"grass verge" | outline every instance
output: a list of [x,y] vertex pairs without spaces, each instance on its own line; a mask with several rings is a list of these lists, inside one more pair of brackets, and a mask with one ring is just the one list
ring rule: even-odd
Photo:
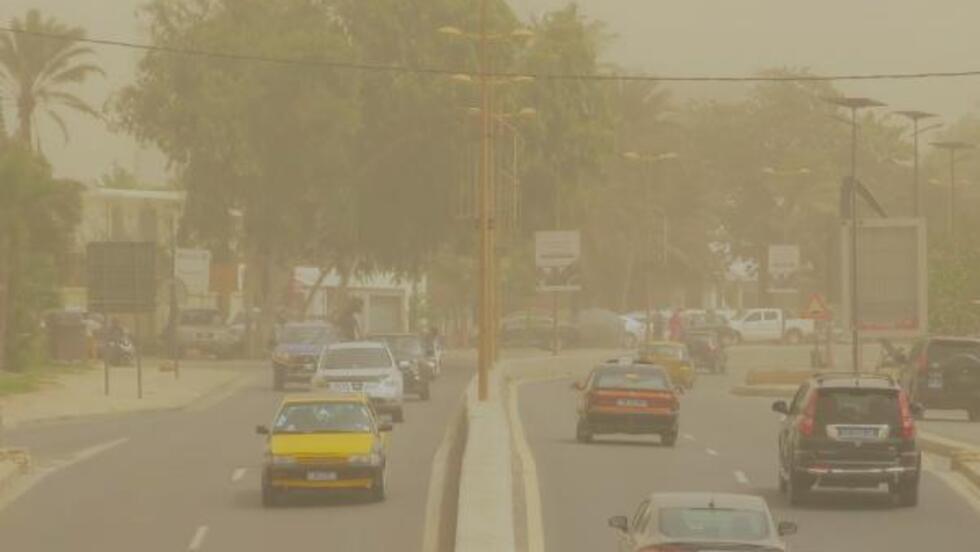
[[81,373],[92,369],[93,365],[85,364],[60,364],[50,363],[35,367],[23,372],[0,372],[0,397],[18,394],[28,393],[40,390],[44,385],[51,382],[59,376],[64,374]]

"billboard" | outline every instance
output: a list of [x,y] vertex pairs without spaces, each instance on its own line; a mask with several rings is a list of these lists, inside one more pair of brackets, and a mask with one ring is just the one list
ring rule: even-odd
[[768,260],[769,286],[769,292],[797,292],[799,288],[797,281],[801,265],[800,249],[798,245],[778,244],[769,246]]
[[537,281],[537,289],[544,292],[577,291],[581,290],[581,248],[579,231],[542,231],[535,234],[535,258]]
[[210,289],[211,251],[202,249],[191,249],[180,248],[176,249],[175,267],[176,277],[182,282],[187,293],[191,295],[206,295]]
[[[857,289],[858,293],[858,329],[863,337],[899,339],[916,337],[928,331],[926,235],[924,222],[919,219],[903,219],[867,219],[859,222],[858,235]],[[851,226],[849,222],[842,226],[842,321],[851,328]]]
[[155,306],[157,282],[156,273],[157,245],[153,242],[93,242],[88,244],[86,253],[87,271],[87,307],[90,312],[113,314],[118,313],[139,313],[152,312]]

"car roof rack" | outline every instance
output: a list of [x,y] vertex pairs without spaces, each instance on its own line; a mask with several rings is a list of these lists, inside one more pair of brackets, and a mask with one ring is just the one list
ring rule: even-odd
[[862,379],[871,379],[884,381],[894,385],[898,384],[897,380],[891,375],[882,373],[870,372],[836,371],[830,372],[822,372],[814,374],[813,378],[818,384],[822,384],[824,380],[833,379],[843,380],[852,379],[857,383]]

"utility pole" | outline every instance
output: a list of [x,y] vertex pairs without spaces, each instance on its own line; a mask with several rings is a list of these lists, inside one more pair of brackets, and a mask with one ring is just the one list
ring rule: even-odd
[[858,227],[859,223],[858,206],[858,185],[856,173],[857,157],[857,113],[859,109],[884,106],[884,103],[869,98],[859,97],[832,97],[826,99],[829,103],[849,109],[851,113],[851,135],[850,174],[848,178],[847,203],[849,207],[851,228],[850,239],[850,304],[852,343],[852,368],[854,372],[861,372],[861,353],[859,305],[858,276]]
[[491,116],[489,58],[488,11],[489,0],[480,0],[480,85],[481,107],[481,147],[479,209],[480,259],[479,265],[480,279],[479,307],[480,335],[478,358],[478,399],[485,402],[489,397],[489,371],[492,360],[492,334],[495,330],[492,321],[493,314],[491,286],[493,282],[491,257],[493,244],[492,235],[490,171]]

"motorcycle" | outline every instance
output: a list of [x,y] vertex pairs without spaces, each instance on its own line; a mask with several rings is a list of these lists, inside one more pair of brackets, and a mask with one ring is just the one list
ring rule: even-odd
[[103,359],[111,366],[128,366],[132,365],[135,359],[136,352],[135,345],[132,340],[128,335],[123,335],[107,339],[103,345],[102,352]]

